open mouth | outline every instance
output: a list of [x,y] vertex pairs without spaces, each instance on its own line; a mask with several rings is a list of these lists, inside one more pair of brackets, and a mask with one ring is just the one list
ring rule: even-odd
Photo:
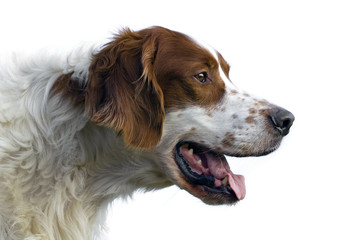
[[233,202],[241,200],[245,197],[246,191],[244,179],[243,175],[237,175],[232,172],[224,155],[213,151],[206,147],[193,142],[179,142],[176,147],[175,159],[178,166],[188,182],[193,185],[197,185],[202,186],[205,191],[211,194],[221,194],[227,198],[231,198]]

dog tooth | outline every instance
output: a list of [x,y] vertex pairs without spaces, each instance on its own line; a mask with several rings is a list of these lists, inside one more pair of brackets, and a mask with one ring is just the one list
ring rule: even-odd
[[202,165],[202,161],[200,160],[198,160],[197,163],[198,165]]
[[222,182],[224,186],[228,185],[228,177],[226,176],[222,181]]
[[193,148],[192,148],[188,150],[189,154],[192,155],[193,155]]

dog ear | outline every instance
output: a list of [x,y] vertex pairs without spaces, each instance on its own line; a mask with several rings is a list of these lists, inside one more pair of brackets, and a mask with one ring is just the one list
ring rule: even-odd
[[89,71],[89,76],[85,98],[85,104],[92,121],[99,125],[103,125],[114,129],[118,131],[122,131],[126,144],[134,147],[146,149],[154,147],[160,140],[162,133],[163,123],[165,115],[163,93],[155,77],[153,70],[153,65],[157,50],[157,38],[150,34],[141,34],[137,32],[133,32],[127,29],[118,35],[115,40],[107,44],[93,59]]

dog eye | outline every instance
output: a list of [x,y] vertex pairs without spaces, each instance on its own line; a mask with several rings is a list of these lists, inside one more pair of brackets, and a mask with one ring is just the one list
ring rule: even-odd
[[205,83],[207,80],[207,74],[206,72],[202,72],[200,73],[199,73],[195,75],[194,74],[194,78],[198,81],[202,83]]

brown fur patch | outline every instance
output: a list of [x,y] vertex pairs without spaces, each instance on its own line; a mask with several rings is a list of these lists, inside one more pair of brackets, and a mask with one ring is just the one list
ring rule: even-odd
[[265,106],[269,104],[266,100],[261,100],[257,101],[260,106]]
[[80,80],[76,79],[72,79],[72,77],[73,73],[67,73],[69,74],[64,74],[59,77],[58,78],[53,85],[51,91],[55,94],[61,94],[63,98],[65,98],[69,99],[75,104],[80,104],[84,102],[85,87],[83,82]]
[[222,146],[226,148],[229,148],[233,146],[235,139],[235,137],[233,133],[229,132],[228,131],[225,135],[225,137],[221,142]]
[[270,110],[268,109],[260,109],[259,112],[260,115],[265,116],[269,115]]
[[251,124],[255,124],[256,122],[256,121],[253,116],[249,116],[245,119],[246,123]]
[[151,65],[154,61],[155,53],[157,47],[156,38],[149,33],[142,34],[128,30],[125,30],[96,55],[93,59],[89,71],[89,78],[85,101],[86,107],[90,112],[92,120],[99,125],[104,125],[116,129],[117,131],[122,130],[124,137],[126,143],[137,148],[150,148],[156,145],[161,138],[163,122],[165,114],[163,96],[162,91],[156,79]]
[[[219,103],[225,92],[225,85],[220,76],[219,65],[217,61],[210,52],[197,44],[186,35],[176,32],[160,29],[154,29],[160,33],[158,50],[154,64],[155,75],[164,93],[165,105],[166,108],[183,108],[190,105],[209,106],[213,106]],[[206,72],[208,77],[206,82],[202,83],[194,78],[195,75],[202,72]]]
[[252,115],[257,113],[257,110],[254,108],[250,108],[249,110],[249,114],[251,114]]

